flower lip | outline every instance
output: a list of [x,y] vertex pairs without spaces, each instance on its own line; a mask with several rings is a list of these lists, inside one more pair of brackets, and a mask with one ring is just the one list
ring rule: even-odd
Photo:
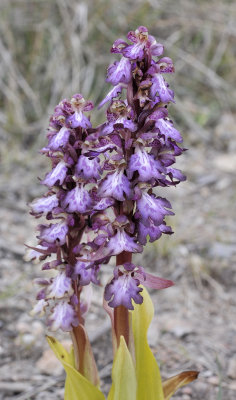
[[75,310],[72,305],[70,305],[67,301],[63,300],[56,304],[56,305],[53,310],[53,312],[48,322],[51,330],[55,331],[59,328],[66,332],[71,331],[73,326],[78,326],[79,324],[78,318],[76,314]]
[[52,170],[52,171],[48,173],[43,181],[41,181],[41,183],[48,186],[49,187],[51,187],[55,185],[59,182],[60,185],[62,185],[66,177],[67,170],[67,166],[65,162],[62,159]]

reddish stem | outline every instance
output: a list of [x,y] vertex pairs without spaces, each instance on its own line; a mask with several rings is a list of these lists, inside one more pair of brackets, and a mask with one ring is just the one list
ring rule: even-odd
[[[119,346],[120,338],[120,336],[123,336],[126,342],[128,348],[129,342],[129,316],[128,309],[122,305],[120,305],[114,309],[114,327],[116,335],[117,341],[117,346]],[[121,265],[127,262],[131,262],[132,258],[132,253],[126,252],[125,251],[116,256],[116,266]]]

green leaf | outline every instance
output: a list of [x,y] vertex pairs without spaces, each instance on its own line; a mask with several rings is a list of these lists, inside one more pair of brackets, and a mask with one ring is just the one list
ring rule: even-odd
[[159,368],[154,356],[148,344],[147,337],[147,332],[150,324],[153,318],[154,312],[153,304],[149,295],[144,287],[142,294],[144,299],[143,303],[140,305],[135,304],[132,314],[132,325],[134,338],[136,361],[137,392],[136,400],[164,400],[164,397],[161,378]]
[[163,382],[164,398],[165,400],[169,400],[174,393],[181,387],[191,382],[196,379],[197,379],[199,372],[195,371],[186,371],[170,378]]
[[127,347],[125,340],[122,335],[120,338],[120,344],[115,356],[113,364],[112,373],[112,386],[108,396],[108,400],[136,400],[136,385],[137,387],[136,379],[135,370],[132,358],[130,353]]
[[67,374],[65,388],[65,400],[105,400],[105,398],[101,391],[89,381],[74,368],[74,364],[73,351],[69,353],[65,350],[63,346],[55,338],[48,336],[47,339],[50,346],[56,356],[61,362]]

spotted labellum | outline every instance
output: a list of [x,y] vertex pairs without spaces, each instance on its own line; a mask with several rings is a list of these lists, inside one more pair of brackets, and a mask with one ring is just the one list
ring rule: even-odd
[[112,256],[116,256],[116,266],[110,280],[105,287],[104,298],[109,307],[116,309],[121,306],[132,311],[135,304],[142,304],[142,286],[160,289],[172,286],[172,282],[150,275],[143,267],[132,264],[132,254],[141,253],[147,241],[153,242],[159,239],[162,234],[172,234],[172,228],[166,224],[165,217],[173,214],[172,207],[169,201],[163,197],[163,188],[174,186],[186,179],[181,171],[173,167],[177,157],[183,152],[181,135],[174,125],[168,114],[168,105],[174,102],[174,93],[165,78],[175,70],[171,58],[163,56],[164,50],[163,45],[157,42],[154,37],[148,34],[147,28],[141,26],[134,31],[129,32],[127,36],[129,42],[119,39],[115,41],[110,51],[118,57],[107,69],[107,81],[112,87],[100,104],[100,108],[106,104],[106,122],[93,128],[89,113],[94,109],[92,102],[85,100],[81,94],[75,94],[70,100],[64,99],[59,103],[50,119],[47,135],[48,144],[40,151],[51,160],[52,168],[40,182],[46,187],[46,195],[31,202],[31,212],[36,218],[43,217],[45,221],[38,226],[38,245],[29,248],[29,258],[36,260],[44,260],[42,270],[51,270],[50,279],[37,281],[40,288],[37,296],[38,302],[32,312],[41,314],[47,311],[49,328],[53,330],[60,328],[65,331],[72,331],[84,322],[85,305],[81,298],[81,294],[85,287],[92,284],[100,285],[99,275],[103,265],[109,263]]

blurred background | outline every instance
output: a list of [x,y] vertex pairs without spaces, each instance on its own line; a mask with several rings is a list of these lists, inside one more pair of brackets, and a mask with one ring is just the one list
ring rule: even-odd
[[[44,176],[49,167],[46,159],[39,155],[39,149],[44,145],[48,120],[56,104],[62,99],[80,93],[97,105],[111,86],[105,83],[106,69],[117,57],[109,51],[116,38],[125,38],[128,31],[144,24],[157,40],[165,45],[165,55],[173,58],[176,73],[167,79],[176,95],[176,104],[170,106],[170,113],[184,138],[185,147],[189,149],[181,158],[178,165],[188,177],[188,181],[176,188],[166,190],[165,195],[171,200],[176,216],[170,220],[176,235],[161,238],[156,245],[149,245],[138,261],[159,275],[175,281],[177,285],[167,291],[152,294],[157,313],[150,332],[150,342],[161,365],[162,375],[166,377],[185,369],[198,369],[201,373],[197,382],[177,393],[175,399],[233,400],[236,396],[236,312],[235,292],[236,276],[236,230],[235,226],[236,206],[236,117],[235,64],[236,42],[236,4],[229,0],[161,0],[118,0],[1,0],[0,5],[0,204],[0,275],[0,329],[1,333],[0,354],[0,399],[53,399],[63,399],[63,373],[48,353],[44,337],[45,329],[42,321],[28,316],[35,293],[31,280],[40,275],[39,268],[23,261],[24,243],[34,243],[34,231],[36,223],[28,214],[27,203],[44,192],[36,177]],[[109,334],[100,305],[101,295],[96,292],[88,320],[88,324],[105,391],[108,386],[112,355],[107,349]],[[104,110],[94,110],[91,121],[95,125],[105,120]],[[106,266],[103,281],[110,277],[111,270]]]

